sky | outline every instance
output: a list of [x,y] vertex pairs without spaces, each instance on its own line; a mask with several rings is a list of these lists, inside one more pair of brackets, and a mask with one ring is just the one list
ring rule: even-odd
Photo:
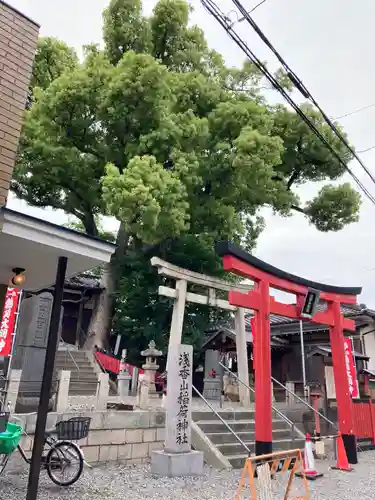
[[[267,0],[253,14],[254,19],[329,116],[337,117],[375,103],[375,65],[371,56],[375,38],[373,23],[375,16],[375,2],[368,0],[357,2],[346,0]],[[375,205],[364,198],[359,221],[336,233],[319,233],[300,213],[286,219],[265,211],[267,227],[259,239],[255,255],[261,259],[289,272],[320,282],[346,286],[364,286],[360,301],[375,310],[375,288],[372,284],[375,278],[375,236],[373,222],[375,218]],[[50,2],[50,0],[6,0],[13,6],[23,12],[41,25],[41,35],[57,37],[78,50],[85,44],[101,42],[102,12],[110,0]],[[193,22],[203,28],[210,46],[220,52],[229,64],[235,66],[240,64],[244,56],[213,18],[205,11],[198,0],[194,0],[190,2],[194,9]],[[375,107],[339,120],[358,152],[375,145]],[[277,68],[276,61],[249,26],[240,23],[239,32],[260,59],[268,61],[271,68]],[[9,207],[60,223],[66,220],[66,215],[49,210],[42,211],[30,207],[10,196]],[[361,170],[357,163],[353,161],[350,167],[375,196],[375,186]],[[375,149],[360,155],[370,171],[375,175]],[[230,0],[216,0],[224,13],[229,13],[233,7]],[[146,14],[151,11],[155,1],[145,0],[143,4]],[[243,0],[243,5],[249,10],[260,1]],[[312,195],[316,188],[306,187],[301,196]],[[108,220],[109,228],[114,227],[116,222]],[[269,91],[271,100],[276,98],[273,91]]]

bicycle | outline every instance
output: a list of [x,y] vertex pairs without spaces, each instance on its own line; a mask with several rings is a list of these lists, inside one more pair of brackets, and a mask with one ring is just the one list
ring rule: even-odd
[[[77,444],[72,440],[79,440],[88,436],[90,426],[91,418],[87,417],[75,417],[65,421],[57,422],[55,428],[45,431],[44,444],[44,448],[49,447],[48,451],[42,455],[41,465],[46,471],[52,482],[59,486],[67,487],[73,485],[81,476],[85,462],[83,452]],[[32,458],[28,458],[20,443],[22,435],[27,435],[23,428],[18,425],[9,422],[10,412],[0,414],[0,426],[2,425],[3,429],[0,429],[0,477],[4,471],[13,452],[18,450],[23,460],[30,466]],[[77,467],[73,476],[67,479],[61,479],[57,475],[60,470],[64,476],[66,470],[72,467],[74,463],[75,458]],[[4,428],[4,423],[6,430],[1,433]],[[57,438],[53,437],[56,433]]]

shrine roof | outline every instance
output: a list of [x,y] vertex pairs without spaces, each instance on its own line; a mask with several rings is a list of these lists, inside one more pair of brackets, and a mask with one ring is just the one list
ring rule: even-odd
[[308,288],[312,288],[326,293],[345,295],[359,295],[362,291],[362,287],[344,287],[316,282],[293,274],[280,269],[265,262],[252,255],[239,246],[230,241],[221,241],[215,244],[215,249],[218,255],[223,257],[227,256],[231,256],[248,265],[249,269],[253,268],[261,271],[266,274],[287,282],[296,284]]
[[65,288],[86,289],[103,289],[100,285],[100,280],[96,278],[89,276],[81,275],[77,275],[65,280]]
[[[332,355],[331,347],[320,345],[315,347],[312,350],[306,354],[306,358],[308,358],[315,355],[330,356]],[[354,358],[367,361],[371,358],[363,354],[353,351]]]

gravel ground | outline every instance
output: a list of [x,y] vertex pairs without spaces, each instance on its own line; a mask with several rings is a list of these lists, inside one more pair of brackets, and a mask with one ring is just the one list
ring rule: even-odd
[[[206,468],[204,477],[198,478],[180,478],[174,479],[153,477],[150,472],[149,466],[123,466],[119,464],[86,470],[80,481],[70,488],[62,489],[52,485],[43,472],[41,479],[38,500],[122,500],[126,499],[137,500],[143,499],[156,500],[160,499],[169,500],[230,500],[235,498],[240,475],[240,471],[223,471],[219,472]],[[351,473],[328,470],[328,462],[320,462],[320,469],[325,472],[324,477],[314,482],[310,482],[311,500],[325,500],[329,499],[352,500],[354,494],[359,500],[374,499],[375,479],[373,472],[375,465],[375,452],[366,452],[360,454],[360,462]],[[24,500],[26,492],[27,476],[6,475],[0,479],[0,500]],[[278,479],[273,482],[274,500],[283,498],[282,480]],[[298,488],[293,490],[291,498],[295,498],[303,492]],[[248,488],[240,498],[251,498]],[[301,485],[301,479],[295,479],[295,486]]]

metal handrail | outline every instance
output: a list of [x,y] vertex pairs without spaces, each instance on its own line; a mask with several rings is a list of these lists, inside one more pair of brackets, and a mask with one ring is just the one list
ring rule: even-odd
[[[303,434],[287,416],[282,413],[279,409],[272,405],[271,406],[273,411],[279,416],[288,424],[291,429],[292,435],[292,441],[294,441],[294,435],[295,431],[302,436],[303,436]],[[244,382],[234,373],[227,367],[222,363],[219,360],[219,365],[221,366],[231,375],[243,385],[255,394],[255,390]]]
[[69,345],[65,342],[66,341],[60,340],[60,344],[61,342],[66,348],[66,353],[67,351],[69,355],[78,372],[78,376],[80,379],[80,369],[78,365],[74,359],[74,358],[71,353],[69,349]]
[[230,426],[220,415],[206,399],[198,390],[193,384],[192,387],[193,389],[197,394],[207,405],[211,410],[219,419],[231,433],[245,449],[249,454],[250,456],[251,452],[251,451],[249,447],[242,440],[238,435]]
[[337,430],[337,427],[335,423],[330,420],[323,414],[317,410],[306,401],[295,393],[289,389],[283,384],[273,377],[271,375],[271,380],[276,383],[283,388],[290,394],[292,395],[319,416],[328,423],[333,426],[333,428]]

